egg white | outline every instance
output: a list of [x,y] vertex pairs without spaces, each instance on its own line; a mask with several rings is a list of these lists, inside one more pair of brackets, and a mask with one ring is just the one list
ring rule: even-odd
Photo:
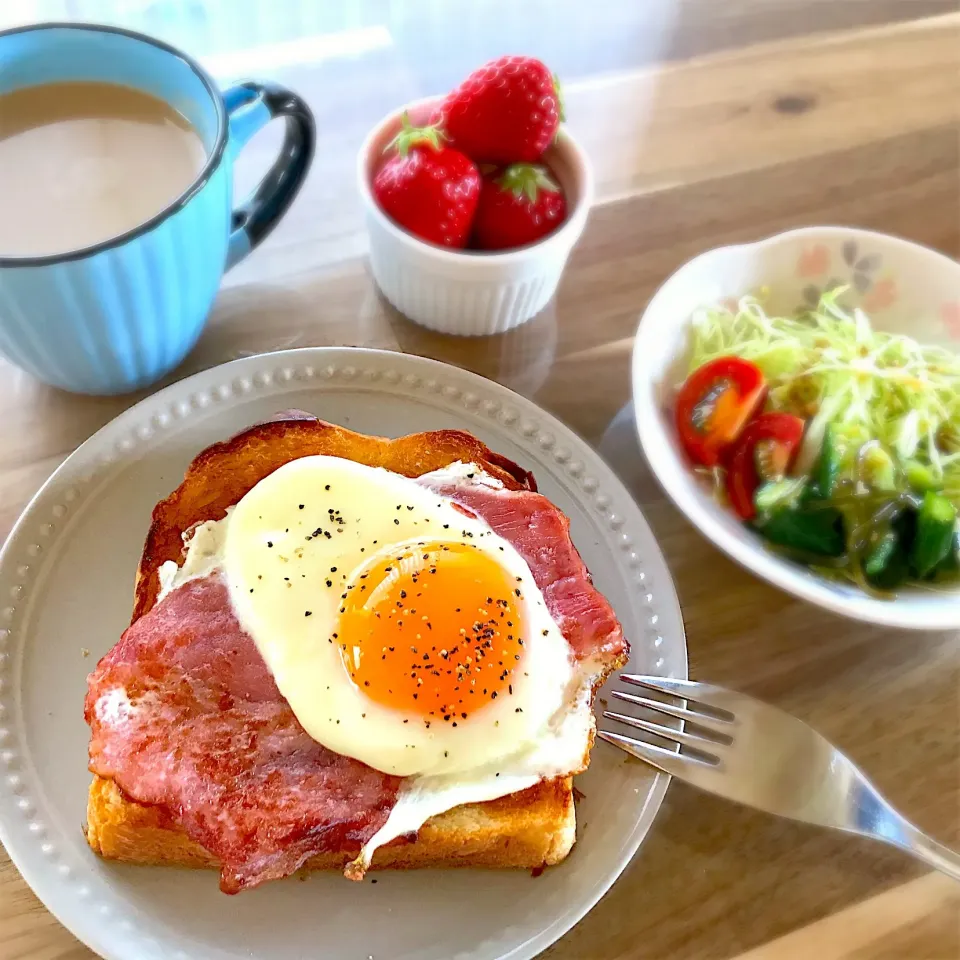
[[[222,521],[202,525],[192,538],[183,569],[194,575],[221,565],[236,615],[257,646],[284,697],[309,735],[330,749],[397,776],[451,773],[478,768],[536,742],[558,711],[576,697],[578,685],[569,646],[550,615],[528,567],[512,546],[478,519],[466,517],[450,501],[417,482],[385,470],[334,457],[314,456],[289,462],[253,487]],[[513,678],[512,693],[471,712],[456,728],[437,720],[426,726],[421,715],[399,713],[367,697],[349,676],[338,646],[346,637],[333,638],[346,585],[355,580],[358,570],[407,544],[422,541],[468,543],[493,557],[523,593],[515,603],[526,627],[525,654]]]

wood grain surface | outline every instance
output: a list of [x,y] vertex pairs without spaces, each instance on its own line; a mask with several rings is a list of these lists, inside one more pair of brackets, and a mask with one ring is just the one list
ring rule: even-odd
[[[813,724],[865,768],[893,803],[939,840],[960,846],[960,639],[956,634],[908,635],[841,620],[801,603],[752,578],[702,540],[664,499],[638,449],[629,404],[628,364],[638,316],[656,287],[685,260],[709,248],[807,224],[846,223],[894,233],[960,257],[960,13],[955,2],[928,0],[683,0],[592,4],[571,0],[524,4],[485,0],[472,4],[356,4],[351,36],[391,39],[347,56],[305,52],[292,13],[266,51],[214,2],[194,4],[210,17],[201,55],[225,82],[237,72],[270,74],[308,97],[320,123],[319,152],[307,186],[272,238],[228,276],[200,344],[171,380],[237,356],[295,346],[338,344],[371,345],[434,357],[478,371],[527,395],[571,425],[607,458],[644,508],[674,572],[687,627],[691,673],[774,702]],[[371,124],[400,101],[439,92],[488,55],[522,49],[539,55],[567,77],[570,121],[598,170],[598,201],[552,305],[526,327],[491,340],[451,340],[413,326],[380,299],[366,271],[364,231],[352,179],[356,147]],[[673,784],[649,838],[620,881],[579,925],[544,955],[552,960],[808,960],[949,960],[960,957],[960,891],[894,851],[866,841],[774,820]],[[69,398],[0,362],[0,533],[5,533],[45,477],[90,434],[138,398]],[[44,910],[0,851],[0,960],[78,960],[92,956]],[[162,0],[153,7],[80,1],[68,13],[121,21],[190,47],[190,33],[178,33],[178,0]],[[268,129],[245,151],[238,180],[251,183],[276,149],[278,131]]]

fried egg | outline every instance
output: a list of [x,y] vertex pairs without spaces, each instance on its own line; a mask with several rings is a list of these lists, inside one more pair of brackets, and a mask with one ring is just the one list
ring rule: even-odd
[[[362,869],[378,845],[419,828],[429,817],[464,803],[493,799],[533,785],[541,779],[579,771],[589,748],[594,727],[589,694],[597,670],[576,662],[527,565],[515,548],[483,522],[424,484],[381,469],[334,457],[312,455],[284,465],[254,486],[223,520],[200,525],[191,537],[183,567],[161,570],[162,596],[185,580],[221,568],[239,622],[253,639],[285,699],[308,734],[329,749],[403,778],[395,810],[360,856]],[[473,465],[456,464],[431,477],[497,484]]]

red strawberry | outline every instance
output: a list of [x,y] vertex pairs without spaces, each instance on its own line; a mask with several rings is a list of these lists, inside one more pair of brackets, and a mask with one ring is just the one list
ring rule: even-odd
[[539,165],[516,164],[484,176],[474,224],[473,245],[478,248],[490,250],[517,247],[535,242],[550,233],[563,222],[566,215],[566,201],[562,189],[551,177],[547,168]]
[[408,116],[404,113],[401,131],[386,150],[396,149],[396,153],[381,166],[373,181],[373,193],[381,208],[396,222],[411,233],[431,243],[443,246],[461,248],[465,246],[469,237],[480,191],[480,175],[474,163],[462,153],[441,144],[441,132],[434,126],[419,128],[412,127]]
[[537,161],[554,139],[562,116],[562,105],[558,81],[541,61],[530,57],[504,56],[476,70],[457,88],[448,95],[440,108],[441,124],[451,144],[475,161],[505,164]]

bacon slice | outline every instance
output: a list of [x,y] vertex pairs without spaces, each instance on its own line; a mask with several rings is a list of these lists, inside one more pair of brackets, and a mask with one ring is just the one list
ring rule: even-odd
[[278,690],[251,638],[243,631],[232,610],[227,587],[217,574],[185,583],[125,631],[120,641],[99,663],[89,679],[84,715],[91,728],[90,771],[115,781],[130,799],[163,808],[192,838],[221,859],[221,889],[229,894],[295,872],[310,856],[325,851],[357,849],[383,825],[394,804],[400,780],[328,750],[306,734]]

